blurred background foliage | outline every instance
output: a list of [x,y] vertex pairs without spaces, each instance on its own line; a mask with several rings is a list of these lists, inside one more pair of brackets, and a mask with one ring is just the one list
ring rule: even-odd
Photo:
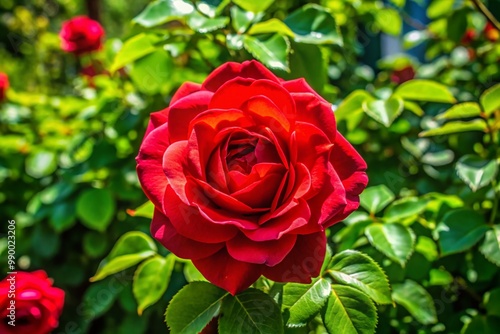
[[[332,253],[355,248],[373,257],[388,275],[395,305],[380,305],[377,333],[495,333],[500,325],[500,222],[499,207],[500,105],[500,38],[496,18],[500,18],[500,1],[406,0],[325,0],[311,1],[289,0],[180,0],[134,1],[8,0],[0,2],[0,71],[8,74],[12,86],[0,108],[0,200],[2,220],[16,219],[18,268],[28,270],[44,268],[57,285],[67,290],[65,310],[57,333],[165,333],[164,313],[170,299],[188,281],[200,278],[189,262],[167,258],[169,283],[151,299],[158,301],[137,315],[141,297],[134,297],[134,267],[152,254],[163,259],[169,251],[151,246],[152,253],[114,269],[92,284],[88,279],[106,266],[104,259],[118,239],[128,231],[141,231],[149,235],[149,205],[134,210],[146,201],[135,176],[135,158],[150,112],[165,108],[176,89],[185,81],[201,82],[209,72],[224,62],[256,58],[284,79],[302,77],[335,107],[339,128],[358,149],[369,165],[370,188],[364,193],[360,210],[328,231]],[[63,21],[84,13],[100,21],[107,32],[103,50],[79,58],[61,51],[58,33]],[[286,329],[291,333],[322,333],[327,331],[316,317],[304,328]],[[1,238],[0,253],[6,255],[6,238]],[[123,253],[135,254],[125,243]],[[6,260],[0,266],[6,272]]]

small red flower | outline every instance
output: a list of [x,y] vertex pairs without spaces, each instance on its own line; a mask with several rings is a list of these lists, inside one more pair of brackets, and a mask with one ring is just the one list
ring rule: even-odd
[[400,69],[394,70],[391,75],[391,81],[397,84],[401,84],[407,81],[412,80],[415,76],[415,71],[411,65],[408,65]]
[[235,294],[247,288],[262,275],[274,281],[310,283],[312,277],[319,275],[326,248],[325,229],[345,218],[359,206],[359,195],[367,185],[366,163],[345,138],[337,131],[335,118],[330,104],[321,97],[302,79],[285,81],[277,77],[256,60],[242,63],[229,62],[214,70],[201,85],[190,83],[182,85],[172,99],[170,108],[151,114],[151,119],[137,158],[137,169],[140,182],[146,194],[156,207],[151,227],[152,235],[177,256],[189,259],[210,282]]
[[0,102],[4,101],[6,97],[6,92],[9,87],[9,80],[7,74],[0,72]]
[[52,282],[44,271],[39,270],[32,272],[25,272],[19,271],[15,274],[9,274],[5,279],[0,282],[0,333],[5,334],[48,334],[58,327],[58,320],[64,305],[64,291],[58,288],[52,286]]
[[500,33],[498,29],[495,27],[489,22],[487,22],[484,29],[484,34],[487,39],[492,42],[496,42],[500,37]]
[[461,44],[463,45],[467,45],[471,44],[476,37],[476,33],[474,29],[470,28],[468,28],[464,34],[461,39]]
[[102,39],[104,36],[104,31],[100,23],[85,16],[78,16],[64,22],[60,31],[61,47],[65,52],[73,53],[79,55],[98,50],[102,47]]

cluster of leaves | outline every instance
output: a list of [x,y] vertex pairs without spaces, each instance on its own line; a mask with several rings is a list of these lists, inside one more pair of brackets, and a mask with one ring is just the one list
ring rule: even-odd
[[[172,333],[192,333],[217,328],[222,333],[254,332],[271,333],[391,333],[493,333],[500,323],[500,269],[500,185],[498,173],[500,150],[500,101],[499,42],[484,34],[487,20],[470,2],[433,0],[427,10],[428,25],[419,24],[406,12],[404,0],[381,1],[325,0],[310,3],[298,0],[154,0],[133,18],[123,41],[110,33],[102,51],[78,60],[60,52],[57,32],[62,16],[80,10],[66,2],[44,20],[47,9],[34,1],[35,14],[27,7],[17,6],[8,25],[14,55],[0,51],[14,88],[8,91],[8,100],[0,106],[0,200],[5,218],[16,220],[18,266],[22,269],[44,268],[68,294],[60,328],[66,332],[137,333],[164,332],[166,322]],[[241,61],[255,57],[284,79],[302,77],[334,106],[339,129],[356,146],[368,162],[370,186],[362,195],[360,210],[328,231],[329,251],[320,276],[309,285],[275,283],[262,278],[250,289],[234,297],[206,282],[190,261],[176,258],[148,236],[153,204],[145,202],[136,178],[134,159],[150,112],[163,109],[176,88],[184,81],[201,82],[212,69],[227,61]],[[402,47],[410,49],[418,45],[426,47],[425,60],[403,55],[380,60],[368,57],[380,32],[401,37],[403,21],[413,29],[403,36]],[[411,66],[415,78],[399,85],[391,77],[397,71]],[[5,254],[6,242],[0,239],[0,253]],[[81,74],[90,65],[95,74]],[[37,22],[28,35],[29,21]],[[474,31],[474,37],[466,38],[468,31]],[[378,64],[376,69],[363,63]]]

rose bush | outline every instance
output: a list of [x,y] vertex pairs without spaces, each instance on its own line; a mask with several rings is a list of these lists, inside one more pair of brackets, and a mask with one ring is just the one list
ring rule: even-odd
[[[0,333],[7,334],[46,334],[51,332],[58,327],[58,321],[64,305],[64,298],[65,294],[63,290],[52,286],[52,282],[48,277],[45,271],[39,270],[32,272],[25,272],[19,271],[15,274],[10,275],[0,282],[0,308],[2,313],[0,315]],[[8,308],[11,304],[11,300],[15,300],[15,318],[8,317],[10,311]],[[14,319],[15,326],[9,325],[8,322]],[[15,289],[10,289],[12,282],[15,282]],[[11,293],[15,293],[15,299],[11,298]],[[14,276],[14,280],[9,279]]]
[[66,52],[78,55],[98,50],[102,47],[102,40],[104,36],[104,30],[98,22],[85,16],[77,16],[63,23],[61,30],[59,35],[61,39],[61,48]]
[[0,102],[4,101],[6,97],[6,92],[9,87],[9,82],[8,77],[5,73],[1,73],[0,71]]
[[177,256],[190,259],[198,269],[208,280],[234,294],[245,289],[262,275],[275,281],[306,283],[319,274],[326,247],[325,229],[343,219],[359,206],[359,195],[368,182],[364,160],[337,130],[331,105],[322,98],[302,79],[283,81],[255,60],[240,64],[232,62],[224,64],[209,75],[202,85],[187,83],[180,87],[167,109],[151,114],[151,119],[137,158],[137,170],[142,187],[156,208],[151,227],[152,235]]

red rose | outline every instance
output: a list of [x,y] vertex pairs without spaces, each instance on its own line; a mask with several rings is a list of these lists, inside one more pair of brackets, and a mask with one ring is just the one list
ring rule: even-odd
[[9,82],[8,77],[5,73],[1,73],[0,71],[0,102],[4,101],[6,97],[6,92],[9,87]]
[[409,65],[400,69],[394,70],[391,75],[391,81],[397,84],[401,84],[407,81],[412,80],[415,76],[415,71],[411,65]]
[[325,229],[343,219],[359,206],[359,195],[367,185],[366,163],[337,130],[331,105],[322,98],[302,79],[284,81],[278,78],[257,61],[241,63],[226,63],[209,75],[202,85],[185,82],[173,97],[169,108],[153,114],[137,158],[137,168],[139,179],[146,194],[156,207],[151,229],[152,235],[177,256],[190,259],[203,275],[214,284],[234,294],[247,288],[262,275],[275,281],[286,282],[310,282],[311,278],[318,275],[324,258],[326,242]]
[[64,302],[64,291],[56,287],[52,287],[52,283],[44,271],[40,270],[31,273],[18,271],[17,274],[9,274],[4,280],[0,282],[0,311],[1,309],[0,333],[5,334],[46,334],[51,332],[58,327],[58,320],[63,308]]
[[104,31],[101,25],[96,21],[84,16],[78,16],[64,22],[60,32],[61,46],[64,51],[78,55],[98,50],[102,47],[102,39],[104,35]]

